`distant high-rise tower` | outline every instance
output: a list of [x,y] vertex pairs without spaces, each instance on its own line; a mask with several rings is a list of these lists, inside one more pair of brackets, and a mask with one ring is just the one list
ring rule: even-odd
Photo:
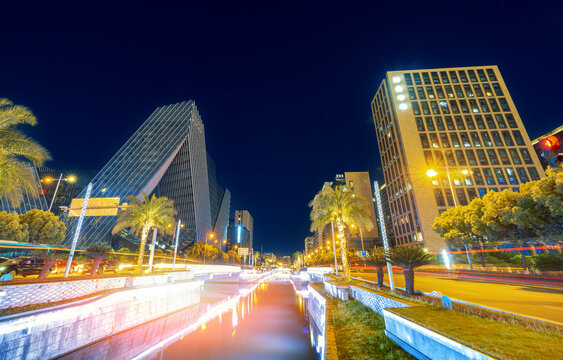
[[242,232],[236,227],[240,226],[248,231],[248,247],[253,249],[253,219],[248,210],[235,210],[234,224],[235,238],[235,243],[239,242],[237,237]]
[[362,251],[362,238],[363,240],[363,248],[367,251],[371,251],[374,247],[382,245],[379,235],[377,219],[375,212],[375,206],[373,200],[373,192],[369,174],[368,172],[346,172],[343,174],[337,174],[335,180],[335,185],[344,186],[366,200],[369,217],[374,227],[370,230],[362,229],[361,231],[354,227],[348,227],[348,248],[349,248],[355,251]]
[[388,72],[371,104],[395,236],[397,244],[416,244],[437,252],[445,246],[443,239],[432,230],[434,219],[448,208],[469,203],[472,199],[483,196],[488,191],[517,190],[521,184],[545,176],[528,137],[527,133],[497,66],[479,66],[474,67],[396,71]]
[[[157,108],[125,144],[92,180],[93,186],[92,197],[120,197],[123,203],[127,196],[140,196],[141,192],[152,193],[172,199],[178,212],[177,218],[181,219],[185,232],[189,232],[191,238],[197,241],[205,241],[206,236],[212,229],[207,161],[204,127],[194,101],[188,101]],[[79,246],[85,247],[94,242],[107,241],[111,240],[111,231],[118,217],[86,217],[83,226]],[[70,229],[67,233],[67,244],[72,238],[77,218],[69,218]],[[85,189],[79,196],[84,197]]]

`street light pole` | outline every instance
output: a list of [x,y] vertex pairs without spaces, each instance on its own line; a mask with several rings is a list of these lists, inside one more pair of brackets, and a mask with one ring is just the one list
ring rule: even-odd
[[68,277],[74,254],[79,237],[88,202],[92,191],[93,184],[89,182],[86,192],[84,200],[81,211],[76,228],[74,235],[72,244],[70,252],[65,271],[64,278]]
[[181,219],[179,219],[177,225],[175,240],[174,254],[173,265],[172,271],[174,271],[176,261],[177,251],[179,239],[179,234],[181,223]]
[[52,208],[57,192],[61,181],[62,179],[63,174],[62,172],[57,180],[57,183],[52,199],[49,207],[48,210],[50,212]]

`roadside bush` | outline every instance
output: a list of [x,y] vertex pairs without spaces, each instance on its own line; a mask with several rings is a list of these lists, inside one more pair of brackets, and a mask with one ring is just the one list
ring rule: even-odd
[[563,261],[555,256],[554,254],[540,254],[533,257],[530,261],[535,268],[539,270],[546,271],[563,271]]

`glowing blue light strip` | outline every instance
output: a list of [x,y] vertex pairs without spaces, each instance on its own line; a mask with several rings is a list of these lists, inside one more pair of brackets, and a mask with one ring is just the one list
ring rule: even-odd
[[241,233],[241,227],[242,229],[241,225],[238,225],[238,233],[237,237],[238,235],[237,243],[240,243]]
[[[383,212],[381,199],[379,187],[377,181],[374,181],[374,191],[376,199],[378,210],[378,216],[380,224],[381,234],[385,251],[387,257],[389,253],[389,247],[384,220],[384,216]],[[394,286],[393,275],[391,265],[389,261],[387,261],[387,265],[390,285],[391,290],[394,291]]]

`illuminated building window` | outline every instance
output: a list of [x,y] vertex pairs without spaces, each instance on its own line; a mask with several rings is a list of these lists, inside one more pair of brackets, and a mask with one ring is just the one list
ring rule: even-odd
[[492,69],[487,69],[487,74],[489,78],[490,81],[497,81],[497,79],[494,73],[494,70]]
[[488,168],[484,168],[483,170],[484,172],[485,178],[487,182],[488,185],[496,185],[495,180],[493,176],[493,175],[492,171]]
[[520,151],[521,154],[525,164],[533,164],[533,161],[528,150],[524,148],[521,148]]
[[450,133],[450,137],[454,148],[458,148],[462,146],[461,145],[457,134],[455,133]]
[[492,86],[496,95],[499,96],[504,96],[504,95],[500,87],[499,83],[493,83]]
[[426,117],[425,119],[428,131],[435,131],[435,130],[432,118],[430,117]]
[[498,159],[496,155],[496,153],[494,149],[488,149],[487,152],[492,166],[493,165],[498,165],[499,163]]
[[498,149],[499,156],[503,165],[509,165],[511,164],[508,155],[507,151],[504,149]]
[[444,84],[448,84],[449,83],[449,79],[446,71],[442,71],[440,72],[440,76],[442,80],[443,85]]
[[421,78],[420,79],[420,74],[418,73],[414,73],[413,76],[415,84],[416,85],[422,85]]
[[488,161],[485,154],[484,150],[479,149],[477,150],[476,150],[480,165],[488,165]]
[[522,164],[522,162],[518,153],[516,149],[509,149],[509,152],[512,159],[513,164],[518,165]]
[[529,167],[528,170],[530,174],[531,179],[534,180],[540,180],[540,177],[535,167]]
[[473,84],[473,86],[475,93],[477,97],[483,97],[483,93],[479,84]]
[[435,117],[436,126],[439,131],[444,131],[445,129],[443,121],[441,117]]
[[483,139],[484,145],[487,147],[491,147],[493,145],[491,139],[489,135],[486,131],[480,132]]

